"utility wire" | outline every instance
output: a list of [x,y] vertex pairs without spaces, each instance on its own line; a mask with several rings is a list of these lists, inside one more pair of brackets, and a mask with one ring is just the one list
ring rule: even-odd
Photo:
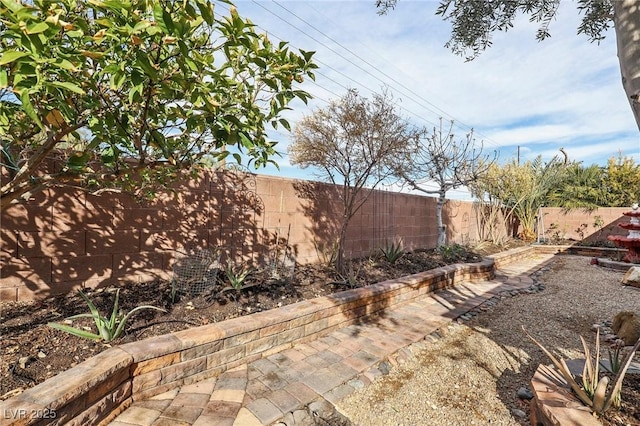
[[[409,94],[396,89],[401,94],[427,110],[437,115],[444,116],[454,121],[454,125],[462,130],[469,131],[472,127],[457,119],[453,116],[425,98],[416,93],[411,89],[390,75],[382,71],[358,54],[331,37],[300,16],[285,7],[277,1],[273,1],[273,3],[334,43],[356,58],[375,70],[386,78],[408,91]],[[282,17],[260,4],[256,0],[252,0],[254,4],[258,5],[264,10],[281,20],[308,37],[326,47],[331,51],[366,73],[384,84],[389,84],[371,73],[371,72],[355,63],[327,45],[323,42],[312,36],[302,29],[292,24]],[[481,136],[489,145],[500,146],[486,136],[474,131],[474,134]],[[437,124],[426,119],[421,115],[402,107],[406,111],[432,124]],[[431,107],[420,104],[411,94],[415,94],[418,99]],[[340,74],[353,81],[353,79],[338,71]]]
[[[365,68],[354,62],[304,30],[292,24],[281,16],[254,0],[252,2],[267,12],[326,48],[360,70],[386,85],[396,90],[423,108],[433,113],[437,113],[431,108],[423,105],[412,97],[394,87],[373,74]],[[283,6],[277,2],[272,2],[330,40],[373,69],[376,69],[376,67],[317,28]],[[359,86],[371,92],[376,92],[361,82],[340,71],[316,58],[315,62],[331,70]],[[425,102],[454,121],[455,126],[466,131],[472,128],[457,120],[453,116],[422,97],[418,96],[421,101]],[[349,88],[340,82],[320,71],[315,71],[316,75],[320,75],[338,86],[348,90]],[[424,115],[416,113],[402,106],[399,107],[419,119],[435,125],[435,123],[427,119]],[[342,96],[319,84],[317,81],[309,80],[310,83],[337,97]],[[412,92],[409,88],[384,72],[376,70],[381,74],[403,88]],[[278,39],[284,42],[284,39],[257,25],[255,26]],[[286,138],[291,136],[276,130],[271,132]],[[330,101],[314,94],[314,98],[328,104]],[[469,194],[467,192],[455,189],[449,191],[449,193]],[[298,47],[288,42],[289,45],[297,49]],[[433,188],[436,189],[438,185],[433,184]],[[280,153],[285,157],[287,153]],[[468,127],[464,129],[461,124]]]

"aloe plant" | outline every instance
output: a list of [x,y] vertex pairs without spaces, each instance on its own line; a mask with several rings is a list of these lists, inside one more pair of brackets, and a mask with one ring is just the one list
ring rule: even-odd
[[402,247],[402,243],[399,239],[398,241],[391,242],[391,243],[387,242],[384,248],[380,248],[380,249],[384,256],[387,261],[391,264],[395,264],[397,260],[399,260],[405,253]]
[[127,322],[132,315],[137,312],[144,309],[151,309],[166,312],[164,309],[147,305],[138,306],[125,314],[119,310],[119,295],[120,289],[117,289],[113,307],[109,318],[102,316],[94,304],[85,293],[79,291],[80,296],[85,300],[90,312],[76,315],[66,318],[70,320],[81,318],[92,318],[98,330],[98,334],[64,324],[56,323],[48,323],[48,326],[71,334],[86,339],[98,341],[102,340],[107,343],[119,337],[122,333]]
[[236,267],[231,263],[229,263],[226,268],[225,272],[230,284],[233,289],[237,290],[241,290],[245,283],[246,279],[252,271],[251,269],[243,266]]
[[636,351],[640,348],[640,338],[635,344],[623,360],[618,371],[613,380],[613,386],[609,391],[609,379],[606,375],[599,379],[599,356],[600,346],[599,329],[596,338],[596,359],[594,363],[591,353],[584,339],[580,336],[583,346],[585,354],[585,363],[582,376],[582,388],[577,382],[573,375],[570,371],[564,359],[559,360],[554,356],[540,343],[529,334],[523,327],[525,334],[549,357],[580,400],[586,405],[591,408],[596,415],[600,415],[604,413],[613,405],[619,408],[620,404],[620,396],[624,377]]

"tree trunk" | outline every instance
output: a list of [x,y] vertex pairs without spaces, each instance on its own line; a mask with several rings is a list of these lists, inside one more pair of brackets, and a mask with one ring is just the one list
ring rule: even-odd
[[622,84],[629,101],[639,129],[640,129],[640,19],[640,4],[635,0],[613,0],[614,18],[614,23],[617,42],[618,56],[621,70]]
[[338,244],[336,257],[335,264],[336,271],[339,275],[346,276],[346,270],[344,262],[345,252],[346,236],[347,228],[349,220],[344,218],[340,228],[340,232],[338,240]]
[[442,213],[444,204],[446,199],[445,198],[446,192],[440,192],[437,203],[436,217],[438,233],[437,247],[445,246],[446,242],[446,229],[443,224]]

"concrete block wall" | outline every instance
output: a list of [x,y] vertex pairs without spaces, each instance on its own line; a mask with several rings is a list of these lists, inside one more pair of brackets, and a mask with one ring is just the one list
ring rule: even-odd
[[[299,264],[322,261],[329,253],[338,231],[341,214],[338,188],[327,184],[227,171],[223,173],[206,173],[197,178],[179,183],[165,193],[159,193],[153,201],[140,202],[124,194],[106,192],[98,196],[68,188],[45,191],[23,204],[13,206],[0,216],[0,300],[22,300],[38,298],[88,287],[92,288],[125,282],[169,279],[175,259],[191,249],[221,247],[222,256],[259,265],[266,265],[274,253],[282,253],[286,244]],[[346,254],[350,257],[367,256],[395,238],[401,238],[406,249],[434,248],[437,240],[435,220],[436,203],[434,198],[375,190],[351,222],[348,231]],[[450,201],[444,206],[449,242],[469,242],[475,235],[472,203]]]
[[[622,222],[629,222],[630,218],[623,215],[623,213],[631,211],[631,206],[627,207],[615,207],[599,208],[592,211],[576,210],[567,212],[560,208],[552,207],[546,207],[542,208],[544,229],[546,238],[552,240],[557,236],[561,239],[570,239],[578,241],[582,240],[591,241],[606,241],[606,237],[610,235],[627,235],[628,231],[617,225]],[[602,222],[602,226],[596,226],[597,220]]]

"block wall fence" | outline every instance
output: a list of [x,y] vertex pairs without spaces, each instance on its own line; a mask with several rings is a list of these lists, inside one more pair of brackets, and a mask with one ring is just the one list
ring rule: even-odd
[[561,208],[553,207],[546,207],[542,209],[542,220],[540,224],[544,230],[544,235],[546,239],[553,240],[557,238],[580,241],[582,240],[589,241],[606,241],[606,237],[610,235],[627,235],[628,231],[617,225],[623,222],[629,222],[630,218],[623,215],[623,213],[631,211],[631,207],[614,207],[600,208],[590,212],[579,210],[568,212],[564,212]]
[[[338,230],[341,214],[338,187],[322,183],[227,171],[206,173],[195,179],[174,185],[173,190],[160,194],[152,201],[140,202],[124,194],[105,192],[98,196],[69,188],[47,190],[25,203],[13,206],[0,215],[0,301],[37,299],[78,289],[101,287],[127,282],[139,282],[170,278],[174,261],[194,249],[219,247],[224,257],[265,267],[276,255],[290,252],[299,264],[323,261],[329,253]],[[346,253],[349,257],[366,256],[399,237],[407,250],[436,247],[436,198],[376,190],[351,222],[348,229]],[[443,214],[449,242],[477,242],[479,225],[472,202],[446,201]],[[606,209],[596,214],[574,213],[567,215],[546,208],[545,224],[560,223],[559,228],[568,236],[583,223],[587,223],[587,236],[602,230],[593,228],[594,217],[599,214],[610,229],[602,231],[625,234],[614,227],[624,209]]]

